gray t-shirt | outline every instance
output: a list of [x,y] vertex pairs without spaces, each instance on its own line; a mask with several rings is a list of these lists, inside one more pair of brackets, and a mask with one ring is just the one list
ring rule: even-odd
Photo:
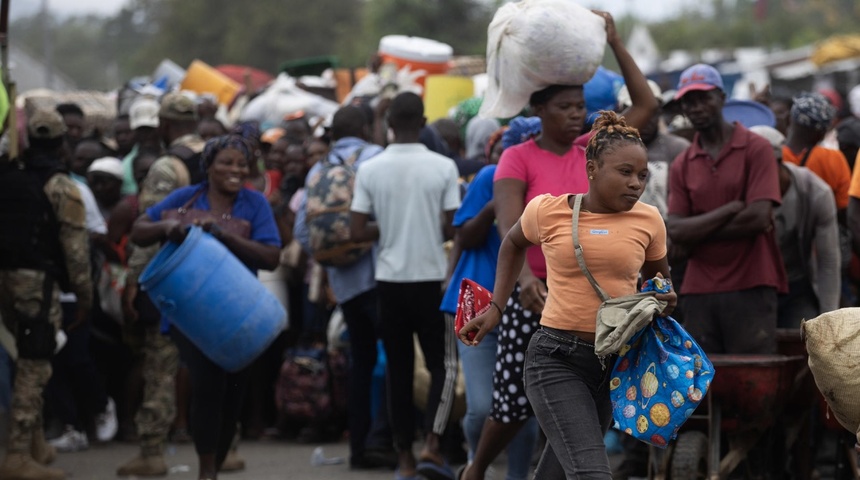
[[444,280],[447,263],[443,247],[442,224],[443,212],[456,210],[460,204],[457,166],[451,159],[433,152],[421,144],[392,144],[378,155],[364,163],[357,173],[351,211],[375,215],[380,232],[376,280],[401,283]]
[[656,207],[665,220],[668,216],[668,178],[671,162],[690,145],[688,141],[676,135],[661,133],[647,146],[648,167],[649,173],[646,185],[640,198],[642,202]]
[[806,263],[800,242],[799,223],[797,216],[799,200],[796,187],[792,186],[783,195],[781,205],[775,209],[776,231],[779,245],[789,282],[798,280],[808,277],[804,267]]

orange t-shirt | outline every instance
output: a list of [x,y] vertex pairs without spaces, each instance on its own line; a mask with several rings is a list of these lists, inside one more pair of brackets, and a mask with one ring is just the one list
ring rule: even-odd
[[[855,168],[854,168],[848,193],[850,197],[860,199],[860,165],[855,160]],[[857,160],[860,160],[860,153],[858,151]]]
[[[596,313],[602,302],[579,267],[574,252],[572,234],[572,209],[568,201],[569,195],[558,196],[540,195],[528,203],[520,220],[525,237],[532,243],[540,245],[546,259],[548,295],[541,318],[541,324],[555,329],[591,332],[596,331]],[[579,239],[586,265],[599,285],[613,298],[636,293],[638,276],[644,262],[661,260],[667,254],[665,225],[658,209],[638,201],[629,212],[610,214],[597,214],[581,211],[579,222]]]
[[[838,209],[848,208],[849,186],[852,182],[852,174],[847,161],[841,151],[815,146],[810,153],[805,166],[828,184],[833,191]],[[787,146],[783,146],[783,160],[799,166],[806,152],[804,151],[796,155]]]

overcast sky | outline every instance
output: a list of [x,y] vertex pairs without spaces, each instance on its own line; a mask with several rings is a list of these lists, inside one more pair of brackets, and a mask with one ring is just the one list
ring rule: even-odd
[[[649,1],[633,0],[580,0],[581,4],[595,8],[602,8],[615,15],[621,15],[631,12],[641,18],[649,20],[655,20],[663,18],[677,12],[681,6],[695,3],[697,0],[653,0]],[[60,15],[80,15],[92,13],[94,14],[111,15],[120,10],[127,0],[47,0],[51,10]],[[11,1],[11,14],[12,18],[23,15],[28,15],[37,11],[44,0],[27,0],[23,1]],[[253,5],[253,0],[247,0],[249,5]]]

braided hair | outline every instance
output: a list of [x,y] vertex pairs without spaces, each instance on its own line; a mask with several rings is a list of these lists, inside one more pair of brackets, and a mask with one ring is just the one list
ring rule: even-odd
[[642,140],[637,129],[627,125],[624,117],[619,115],[612,111],[600,111],[598,117],[594,123],[592,129],[593,134],[587,145],[585,154],[587,160],[593,160],[602,166],[602,155],[624,144],[630,144],[639,145],[645,148],[644,142]]

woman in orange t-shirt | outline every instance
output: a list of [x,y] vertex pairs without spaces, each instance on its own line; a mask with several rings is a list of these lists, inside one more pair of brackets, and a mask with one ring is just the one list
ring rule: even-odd
[[[613,359],[602,361],[594,354],[595,320],[600,300],[581,271],[574,254],[572,235],[573,195],[553,196],[541,195],[529,202],[522,216],[503,240],[499,256],[492,308],[468,323],[458,333],[465,345],[476,345],[499,324],[503,310],[523,266],[527,249],[533,245],[540,245],[546,258],[548,295],[541,319],[541,328],[533,336],[528,347],[524,369],[526,393],[548,441],[534,478],[557,479],[586,477],[612,479],[603,439],[612,419],[608,380]],[[586,152],[589,192],[583,197],[578,229],[586,264],[593,275],[610,296],[616,297],[636,293],[639,274],[648,279],[660,275],[668,278],[665,224],[656,208],[638,202],[648,176],[646,151],[638,132],[613,112],[602,112],[594,127]],[[674,292],[656,295],[669,304],[662,314],[667,315],[673,310],[678,298]],[[469,332],[477,332],[473,340],[468,340]]]

